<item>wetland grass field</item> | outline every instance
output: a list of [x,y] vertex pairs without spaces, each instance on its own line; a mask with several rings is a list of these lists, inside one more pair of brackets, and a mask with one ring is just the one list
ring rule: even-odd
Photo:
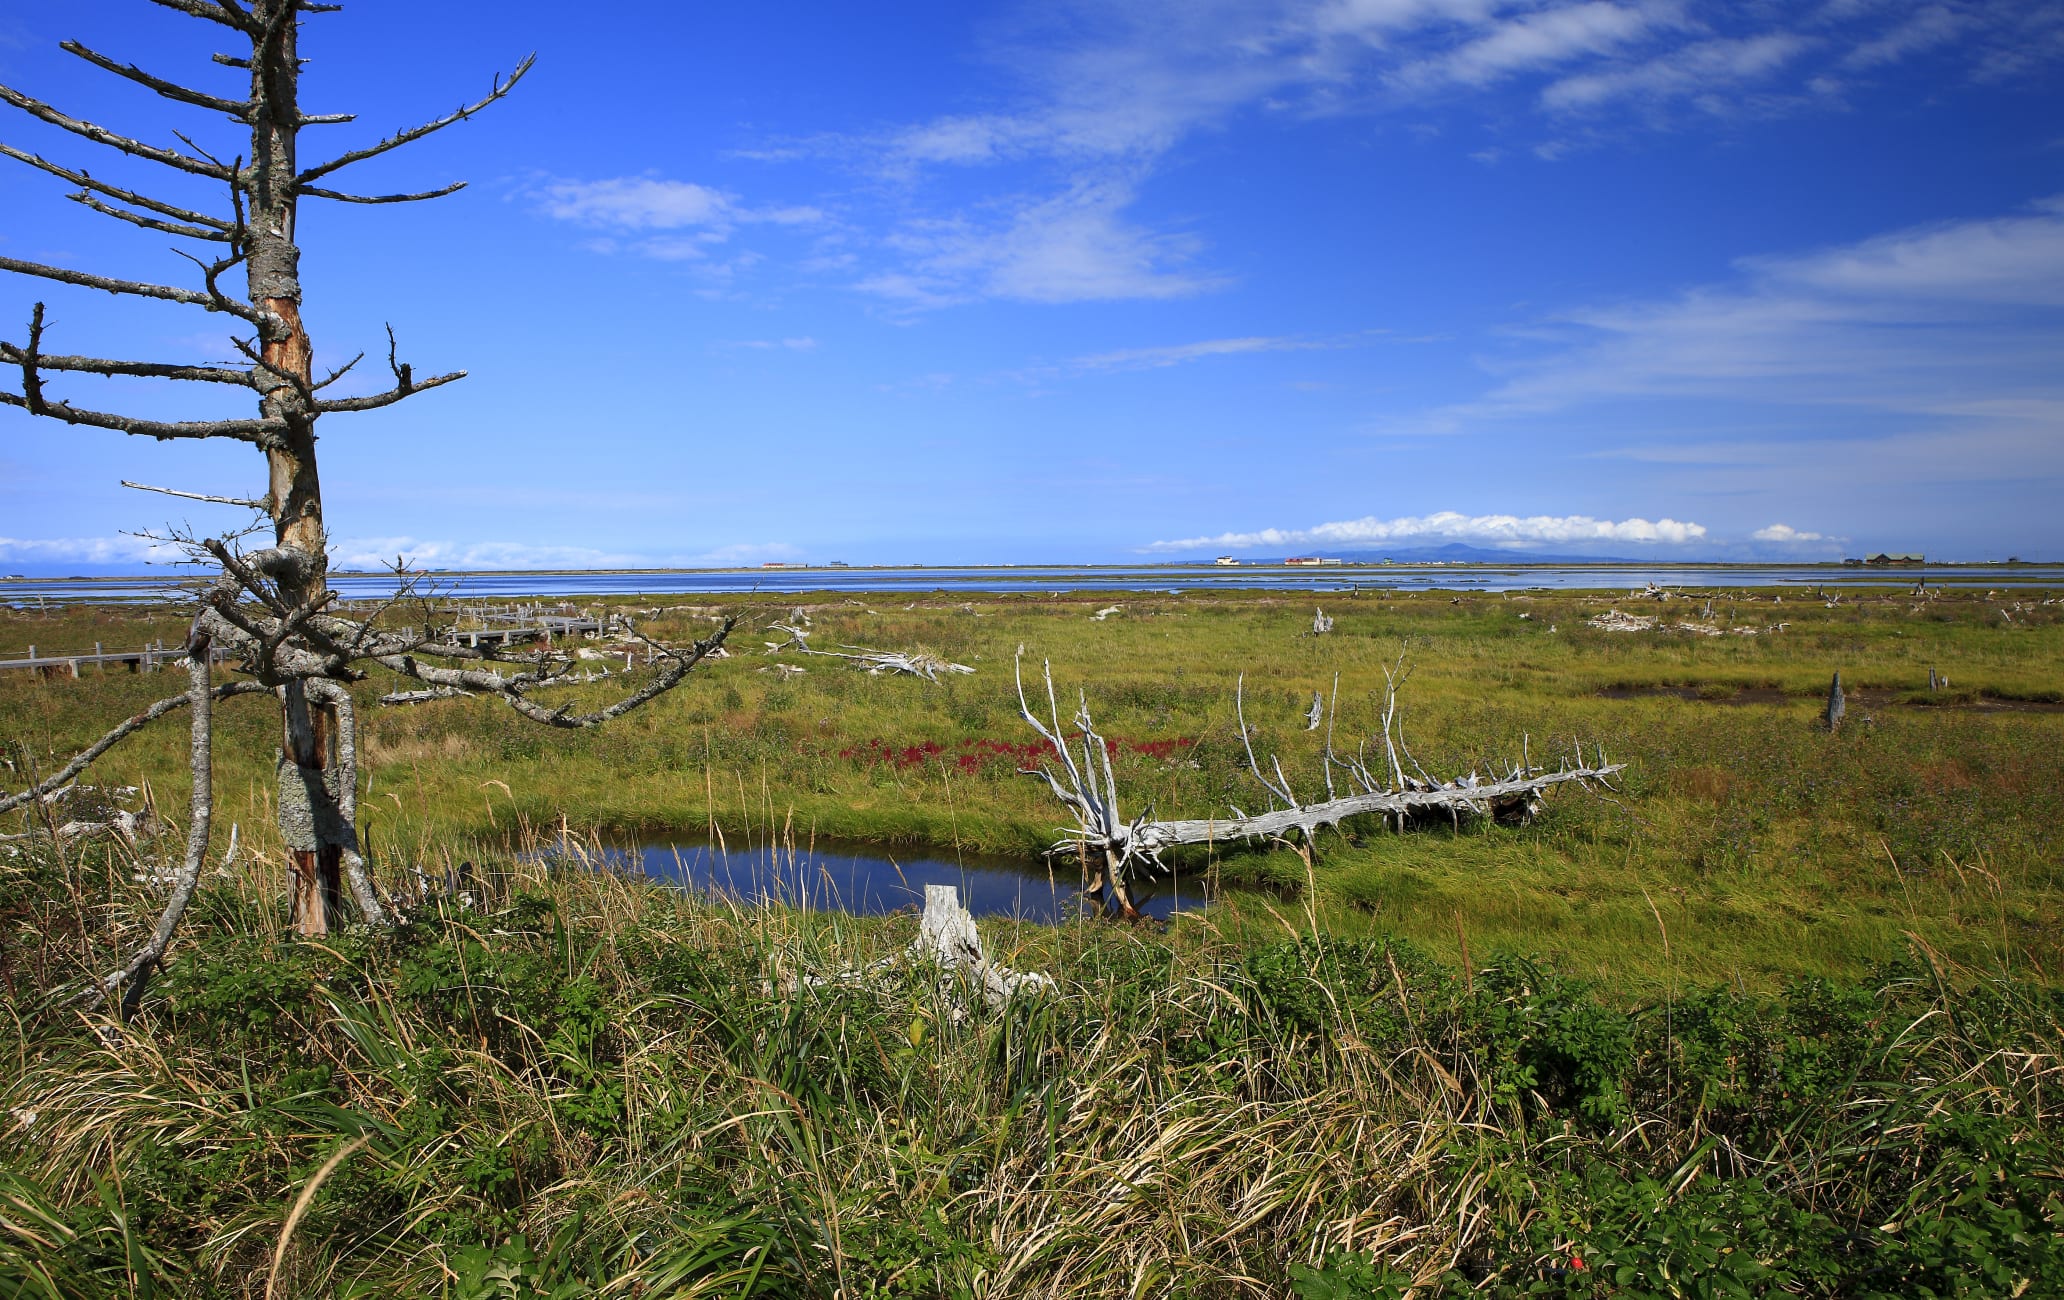
[[[2064,607],[2040,593],[1845,591],[1708,591],[1660,602],[1616,594],[1351,593],[1318,597],[1336,628],[1312,636],[1313,600],[1270,593],[726,597],[619,603],[650,636],[684,640],[743,610],[732,651],[650,706],[591,733],[542,729],[481,698],[380,709],[383,681],[362,685],[363,836],[380,883],[399,894],[472,863],[466,898],[433,891],[399,931],[293,942],[270,800],[276,712],[244,700],[218,708],[216,859],[167,969],[130,1025],[49,1008],[44,991],[116,964],[156,915],[145,868],[179,841],[186,733],[172,721],[110,755],[87,781],[146,788],[167,822],[161,842],[57,848],[16,817],[0,855],[0,973],[12,1012],[0,1067],[0,1295],[834,1296],[2047,1295],[2063,1290]],[[1336,747],[1379,735],[1385,670],[1405,655],[1404,734],[1420,764],[1441,777],[1598,751],[1629,766],[1611,791],[1560,790],[1533,825],[1322,832],[1310,854],[1235,845],[1177,861],[1214,899],[1165,922],[982,923],[995,956],[1055,976],[1057,991],[991,1012],[894,957],[916,933],[913,918],[745,906],[586,866],[587,848],[704,835],[745,853],[864,843],[879,852],[1035,859],[1067,818],[1025,766],[1039,757],[1011,681],[1020,645],[1030,682],[1048,661],[1067,716],[1080,689],[1108,739],[1126,812],[1198,818],[1265,806],[1234,720],[1240,678],[1253,749],[1307,796],[1323,785],[1311,697],[1337,693]],[[1,788],[15,788],[175,686],[167,673],[0,678]],[[183,639],[179,610],[74,606],[0,613],[0,653]],[[934,684],[765,648],[799,608],[818,647],[918,648],[977,670]],[[1816,725],[1834,671],[1849,699],[1839,732]],[[1611,610],[1662,621],[1664,630],[1606,631],[1590,622]],[[616,678],[556,693],[599,702]]]

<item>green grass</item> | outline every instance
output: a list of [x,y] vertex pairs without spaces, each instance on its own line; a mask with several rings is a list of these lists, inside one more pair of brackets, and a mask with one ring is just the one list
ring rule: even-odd
[[1917,945],[1859,980],[1793,980],[1771,995],[1704,985],[1629,1006],[1522,956],[1483,950],[1458,970],[1403,939],[1359,941],[1290,928],[1265,941],[1194,917],[1163,934],[1095,922],[988,929],[1004,961],[1055,973],[1055,993],[993,1012],[900,958],[914,920],[722,908],[639,880],[506,862],[479,882],[474,906],[419,908],[403,930],[302,944],[280,936],[276,872],[213,876],[171,964],[131,1024],[36,1011],[36,991],[64,973],[71,953],[134,944],[152,904],[117,857],[0,857],[0,906],[14,1019],[0,1036],[0,1296],[215,1297],[929,1296],[1996,1296],[2052,1294],[2064,1273],[2055,1077],[2064,1066],[2064,1002],[2046,985],[1950,966]]
[[[1371,824],[1321,838],[1312,877],[1294,854],[1241,850],[1186,865],[1264,894],[1234,897],[1224,924],[1275,930],[1266,902],[1288,892],[1338,934],[1402,934],[1451,959],[1465,943],[1533,952],[1636,996],[1684,979],[1737,980],[1764,989],[1793,974],[1853,976],[1915,935],[1950,959],[2055,978],[2064,952],[2064,710],[2064,608],[1953,592],[1925,602],[1887,591],[1841,604],[1720,592],[1712,604],[1721,626],[1789,625],[1776,635],[1617,634],[1584,626],[1605,607],[1698,621],[1704,598],[1662,604],[1585,594],[1515,596],[1376,593],[1324,597],[1338,630],[1312,638],[1306,601],[1259,593],[1123,597],[805,598],[820,645],[921,646],[979,670],[941,685],[865,675],[830,660],[779,656],[809,672],[778,682],[755,629],[791,607],[762,607],[733,640],[738,652],[654,705],[593,733],[553,733],[481,699],[366,713],[366,834],[382,872],[494,850],[561,820],[621,840],[719,827],[730,840],[817,837],[1028,856],[1052,841],[1063,812],[988,743],[1028,743],[1009,677],[1014,648],[1052,661],[1061,691],[1085,690],[1104,734],[1125,742],[1116,763],[1130,814],[1150,799],[1162,816],[1204,816],[1264,802],[1243,766],[1233,716],[1234,680],[1244,672],[1257,750],[1277,753],[1301,792],[1319,788],[1318,735],[1302,731],[1303,709],[1340,674],[1339,737],[1373,734],[1385,666],[1408,646],[1405,733],[1421,761],[1443,775],[1516,756],[1524,742],[1538,761],[1598,747],[1631,766],[1615,795],[1560,794],[1536,826],[1388,835]],[[49,763],[168,688],[165,678],[121,674],[42,682],[19,673],[0,678],[0,733]],[[269,851],[273,716],[261,701],[222,708],[217,817],[261,853]],[[181,634],[170,612],[74,609],[0,616],[0,647],[126,644]],[[166,809],[183,803],[183,729],[170,724],[107,760],[102,778],[149,785]],[[1839,668],[1851,697],[1849,727],[1832,737],[1813,726],[1829,675]],[[710,614],[678,610],[648,621],[656,632],[681,638],[707,630]],[[1950,675],[1952,692],[1926,693],[1929,667]],[[1123,612],[1099,623],[1087,614],[1114,602]],[[565,692],[601,700],[613,683]]]

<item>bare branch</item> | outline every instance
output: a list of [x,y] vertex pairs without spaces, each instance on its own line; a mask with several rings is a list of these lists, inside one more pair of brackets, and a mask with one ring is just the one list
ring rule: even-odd
[[65,402],[51,403],[0,390],[0,404],[24,408],[34,414],[60,420],[69,424],[101,428],[161,440],[184,439],[229,438],[265,445],[289,430],[285,419],[267,417],[238,420],[171,422],[153,421],[75,407]]
[[120,484],[124,487],[205,502],[249,507],[254,509],[270,510],[270,498],[251,499],[196,493],[121,480]]
[[84,192],[68,196],[71,200],[102,214],[139,227],[177,236],[215,242],[230,242],[234,236],[201,227],[172,223],[130,212],[106,204]]
[[423,201],[443,197],[456,192],[466,187],[467,182],[460,181],[432,191],[374,196],[361,196],[307,185],[297,186],[297,192],[301,195],[343,202],[363,204],[384,204]]
[[359,361],[363,360],[365,354],[361,352],[345,363],[331,371],[329,375],[311,385],[311,392],[318,391],[336,382],[354,368]]
[[[51,371],[89,373],[104,376],[143,377],[218,383],[250,387],[249,371],[225,367],[197,366],[172,363],[133,362],[89,357],[38,355],[35,364],[42,370]],[[22,350],[11,343],[0,341],[0,361],[18,365],[28,359]]]
[[79,1001],[97,1001],[124,990],[123,1011],[132,1015],[139,1004],[146,980],[162,960],[195,890],[209,844],[212,822],[212,699],[209,667],[211,643],[202,635],[191,636],[188,651],[189,690],[186,696],[191,708],[190,767],[192,782],[187,848],[170,895],[148,942],[123,968],[95,982]]
[[247,33],[255,31],[255,26],[248,13],[228,0],[152,0],[156,4],[195,17],[200,18]]
[[[0,795],[0,814],[5,814],[57,790],[75,778],[103,754],[156,719],[192,703],[191,692],[159,701],[125,720],[71,759],[51,776],[28,788],[11,795]],[[256,681],[238,681],[213,688],[213,699],[221,700],[241,695],[267,693],[270,689]]]
[[299,125],[335,125],[346,124],[357,120],[357,115],[350,113],[302,115],[298,119]]
[[8,103],[45,122],[121,152],[182,171],[227,182],[235,178],[228,167],[116,134],[98,125],[66,114],[50,105],[6,86],[0,84],[0,102]]
[[399,132],[371,146],[348,152],[330,161],[302,171],[295,179],[304,192],[308,183],[349,165],[375,157],[420,139],[457,122],[465,120],[507,95],[534,64],[536,55],[532,54],[521,61],[506,82],[497,76],[489,95],[435,121]]
[[1,154],[121,202],[169,217],[227,233],[233,229],[232,223],[201,213],[159,201],[97,180],[83,170],[75,171],[31,153],[0,143]]
[[60,48],[104,70],[149,88],[165,98],[198,107],[224,113],[241,123],[250,121],[251,106],[248,101],[234,101],[189,88],[149,74],[132,64],[122,64],[74,40],[60,41]]
[[736,618],[729,618],[716,632],[684,649],[666,651],[665,668],[643,687],[601,709],[576,715],[565,705],[553,711],[527,698],[526,691],[564,672],[570,663],[548,663],[529,673],[506,676],[488,670],[444,668],[422,662],[413,654],[388,652],[385,647],[375,647],[370,657],[386,668],[429,685],[497,695],[519,713],[535,722],[566,729],[581,729],[596,726],[620,716],[669,691],[687,677],[692,668],[720,647],[738,623]]
[[366,411],[391,405],[417,393],[463,379],[468,372],[458,371],[419,381],[413,381],[382,393],[359,397],[325,400],[316,403],[316,410],[323,413]]
[[122,280],[0,256],[0,269],[86,288],[198,306],[210,311],[224,311],[256,323],[258,312],[223,296],[193,290],[144,282]]
[[[219,277],[245,260],[246,254],[239,238],[233,235],[230,240],[231,250],[228,256],[212,262],[206,262],[177,248],[169,251],[192,262],[202,270],[206,293],[210,301],[212,310],[221,310],[242,316],[251,311],[222,292],[218,283]],[[260,333],[266,328],[261,322]]]

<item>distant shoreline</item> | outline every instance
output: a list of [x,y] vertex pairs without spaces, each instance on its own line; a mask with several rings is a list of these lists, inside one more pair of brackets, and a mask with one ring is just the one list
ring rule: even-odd
[[[678,567],[555,569],[421,569],[408,572],[437,578],[622,577],[704,574],[744,575],[748,574],[967,573],[1027,573],[1028,580],[1041,573],[1224,570],[1281,570],[1302,574],[1316,571],[1477,570],[1667,570],[1790,570],[1899,575],[1903,573],[1941,569],[1976,570],[2022,570],[2064,566],[2064,561],[2036,560],[1988,561],[1928,561],[1919,564],[1853,565],[1838,561],[1647,561],[1618,559],[1594,561],[1482,560],[1342,561],[1316,565],[1290,565],[1280,561],[1242,561],[1235,565],[1218,565],[1212,562],[925,564],[839,565],[785,564],[780,566]],[[124,583],[180,581],[178,575],[155,573],[91,574],[0,575],[0,583]],[[361,579],[393,577],[387,570],[335,569],[333,577]]]

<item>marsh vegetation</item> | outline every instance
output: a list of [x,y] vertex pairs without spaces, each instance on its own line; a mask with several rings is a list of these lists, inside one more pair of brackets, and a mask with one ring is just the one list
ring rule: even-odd
[[[408,925],[299,941],[286,924],[287,865],[271,834],[270,710],[220,705],[217,818],[240,828],[236,860],[212,859],[181,940],[132,1022],[44,1011],[40,993],[108,963],[156,913],[148,865],[178,842],[184,737],[148,731],[91,779],[146,787],[169,821],[163,843],[21,841],[0,849],[8,1036],[0,1287],[47,1295],[1434,1295],[2037,1295],[2059,1277],[2060,813],[2064,780],[2060,607],[1892,594],[1836,606],[1718,596],[1712,620],[1781,634],[1614,633],[1585,625],[1624,597],[1329,596],[1335,631],[1315,638],[1305,604],[1245,595],[1110,598],[823,599],[809,609],[823,642],[917,649],[977,669],[933,683],[756,651],[703,665],[709,679],[595,732],[551,732],[465,697],[382,711],[364,683],[361,813],[375,876],[409,904]],[[1235,846],[1181,860],[1220,885],[1213,905],[1163,924],[983,922],[993,952],[1059,986],[991,1013],[898,962],[915,920],[736,906],[540,849],[716,829],[733,843],[806,844],[811,836],[1026,856],[1052,841],[1059,810],[1018,768],[1036,753],[1008,680],[1019,643],[1089,692],[1122,782],[1172,817],[1257,803],[1232,711],[1240,673],[1254,742],[1299,781],[1319,754],[1305,709],[1339,672],[1342,730],[1375,734],[1385,666],[1409,646],[1405,731],[1428,766],[1463,772],[1526,746],[1538,763],[1575,735],[1630,764],[1612,795],[1558,793],[1533,825],[1322,831],[1313,856]],[[164,691],[148,675],[46,679],[0,678],[13,782]],[[0,617],[0,638],[49,646],[134,641],[180,614],[75,609]],[[633,614],[649,635],[683,641],[737,606]],[[1835,669],[1849,691],[1843,729],[1816,726]],[[466,861],[466,894],[408,891]]]

